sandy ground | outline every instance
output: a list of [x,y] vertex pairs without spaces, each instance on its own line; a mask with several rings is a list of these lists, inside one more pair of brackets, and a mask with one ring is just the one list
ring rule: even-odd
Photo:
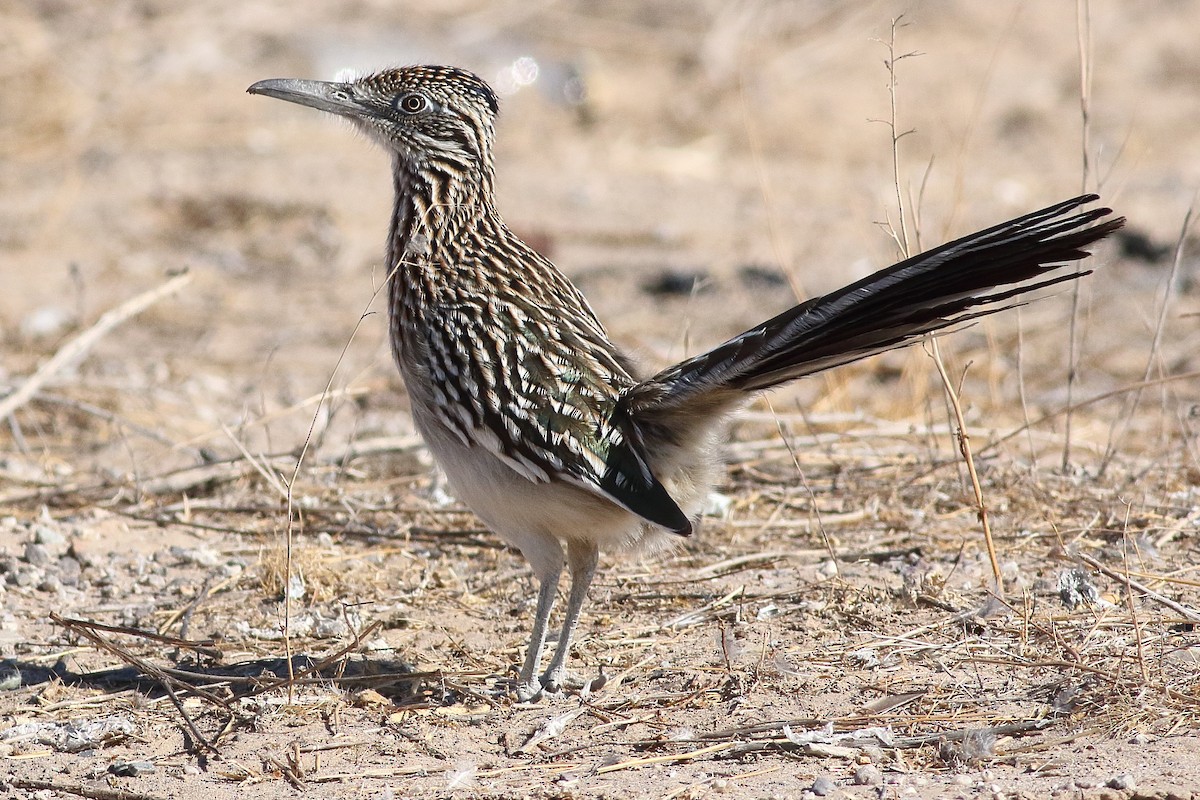
[[[14,390],[78,336],[104,332],[3,421],[0,444],[0,797],[704,797],[1200,797],[1197,529],[1200,525],[1200,296],[1189,251],[1172,271],[1172,254],[1200,178],[1200,4],[1090,2],[1088,128],[1082,126],[1076,3],[569,2],[97,2],[0,2],[0,393]],[[378,286],[390,187],[385,157],[336,120],[243,92],[253,80],[429,61],[470,67],[505,89],[497,155],[500,204],[509,222],[579,283],[617,339],[653,367],[699,351],[789,305],[894,261],[897,250],[882,221],[897,223],[885,44],[899,14],[896,88],[907,227],[926,246],[1089,189],[1130,218],[1129,234],[1101,248],[1079,295],[1077,377],[1069,383],[1071,291],[945,338],[941,346],[961,394],[1005,581],[1006,601],[981,614],[991,570],[935,367],[922,348],[887,355],[772,394],[732,426],[722,504],[683,549],[644,561],[605,559],[582,625],[574,668],[595,690],[519,707],[496,690],[515,672],[533,609],[529,570],[438,487],[388,355]],[[182,287],[107,331],[95,328],[104,313],[186,271]],[[286,483],[296,504],[289,643],[282,643]],[[276,685],[290,647],[300,678],[290,691]]]

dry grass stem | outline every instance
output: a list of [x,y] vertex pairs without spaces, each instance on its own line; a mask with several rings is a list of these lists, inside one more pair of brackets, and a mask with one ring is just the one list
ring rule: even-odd
[[953,413],[956,426],[955,436],[960,453],[967,468],[978,515],[993,576],[993,589],[997,597],[1003,598],[1004,592],[1003,579],[992,533],[990,520],[974,459],[958,393],[948,376],[941,356],[937,338],[930,338],[930,354],[936,366]]
[[82,359],[94,345],[121,324],[144,311],[161,300],[177,292],[191,282],[193,276],[186,271],[171,278],[164,283],[131,298],[103,314],[94,324],[59,348],[54,355],[16,389],[0,401],[0,420],[4,420],[33,397],[50,378]]

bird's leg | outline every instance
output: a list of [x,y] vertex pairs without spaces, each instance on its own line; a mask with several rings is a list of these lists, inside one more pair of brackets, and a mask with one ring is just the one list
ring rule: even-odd
[[519,682],[515,690],[518,700],[525,702],[532,700],[542,691],[542,685],[535,677],[545,645],[549,617],[555,600],[562,567],[558,567],[552,572],[538,576],[540,580],[535,617],[526,656],[519,677]]
[[554,692],[560,689],[566,676],[566,664],[574,632],[580,617],[580,613],[596,571],[598,559],[598,549],[595,543],[572,541],[568,544],[567,559],[572,582],[565,615],[555,654],[541,681],[543,687],[548,691]]

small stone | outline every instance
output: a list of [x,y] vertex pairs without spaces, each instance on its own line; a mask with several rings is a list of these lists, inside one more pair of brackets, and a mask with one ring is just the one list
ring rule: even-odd
[[82,567],[93,567],[97,565],[98,559],[96,555],[88,552],[78,546],[78,540],[72,542],[68,549],[67,554],[78,562]]
[[136,777],[155,772],[156,768],[153,763],[145,761],[124,761],[118,760],[109,765],[108,771],[114,775],[121,777]]
[[877,764],[883,762],[886,756],[882,748],[876,745],[865,745],[861,751],[861,755],[867,759],[872,763]]
[[43,545],[54,548],[60,547],[64,545],[66,541],[65,536],[57,530],[47,525],[37,525],[34,530],[34,542]]
[[41,582],[42,578],[42,571],[32,566],[27,566],[20,569],[14,573],[9,573],[8,578],[8,582],[19,587],[29,587],[34,586]]
[[30,340],[43,339],[59,336],[73,324],[73,317],[70,312],[62,308],[53,306],[43,306],[27,314],[21,321],[19,327],[20,332],[23,337]]
[[139,583],[153,590],[160,590],[164,588],[166,584],[166,579],[161,575],[153,573],[144,576]]
[[345,621],[338,619],[319,619],[314,626],[313,635],[317,638],[329,639],[330,638],[335,638],[349,634],[349,629]]
[[79,583],[82,569],[80,563],[74,558],[70,556],[64,556],[58,560],[58,576],[63,585],[70,586],[77,586]]
[[218,566],[222,560],[219,554],[209,548],[203,547],[196,548],[172,548],[172,554],[184,562],[210,568]]
[[861,786],[878,786],[883,784],[883,776],[879,769],[872,765],[868,764],[857,767],[853,775],[853,784]]
[[285,593],[285,599],[298,600],[302,600],[307,592],[307,588],[302,577],[298,574],[292,576],[288,581]]
[[832,795],[838,789],[835,782],[830,776],[822,775],[815,778],[810,790],[815,795],[821,797]]
[[1130,774],[1126,773],[1115,777],[1111,779],[1106,783],[1106,787],[1119,790],[1131,791],[1136,788],[1136,779]]
[[38,585],[37,590],[48,593],[58,593],[62,588],[62,584],[58,577],[52,573],[44,577],[42,581]]
[[30,542],[25,545],[23,560],[34,566],[45,566],[49,564],[51,560],[50,554],[45,546],[34,542]]
[[22,677],[20,670],[16,664],[12,662],[4,662],[0,664],[0,691],[12,691],[21,687]]
[[392,701],[373,689],[368,688],[356,693],[352,695],[351,700],[354,706],[360,708],[384,708],[393,706]]

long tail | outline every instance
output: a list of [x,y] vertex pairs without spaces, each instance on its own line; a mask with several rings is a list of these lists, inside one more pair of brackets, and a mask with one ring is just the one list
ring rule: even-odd
[[1126,221],[1106,208],[1070,213],[1099,197],[1086,194],[967,236],[905,260],[832,293],[804,302],[704,353],[669,368],[629,390],[624,400],[633,419],[665,422],[674,416],[681,421],[725,407],[742,393],[767,388],[913,342],[929,333],[1013,307],[1018,296],[1090,273],[1076,271],[1052,276],[1060,267],[1090,255],[1084,248],[1118,230]]

